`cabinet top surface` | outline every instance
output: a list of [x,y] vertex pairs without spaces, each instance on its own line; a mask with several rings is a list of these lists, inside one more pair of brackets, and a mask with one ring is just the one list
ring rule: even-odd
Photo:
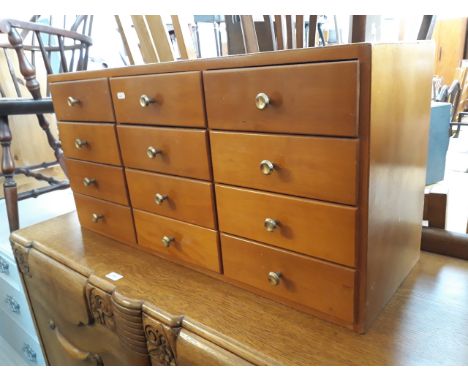
[[[30,246],[80,273],[104,280],[116,286],[116,291],[131,298],[143,300],[170,316],[183,316],[192,327],[210,333],[219,334],[259,355],[281,364],[337,365],[346,364],[389,365],[430,364],[468,364],[467,348],[458,344],[468,344],[468,262],[426,253],[422,255],[421,259],[366,335],[358,334],[202,274],[80,228],[76,213],[70,213],[12,233],[12,240],[22,245]],[[114,282],[104,276],[115,271],[125,277]]]

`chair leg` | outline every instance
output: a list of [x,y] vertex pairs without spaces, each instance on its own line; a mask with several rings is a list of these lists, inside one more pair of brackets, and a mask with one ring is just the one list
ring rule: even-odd
[[12,135],[8,123],[8,116],[0,116],[0,143],[2,147],[2,154],[1,169],[4,176],[4,184],[3,186],[8,218],[10,231],[11,232],[19,228],[18,199],[17,186],[14,179],[15,167],[14,159],[11,150]]

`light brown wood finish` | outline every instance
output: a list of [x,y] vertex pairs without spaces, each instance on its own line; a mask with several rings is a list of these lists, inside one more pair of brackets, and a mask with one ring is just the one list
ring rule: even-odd
[[[218,239],[216,231],[153,214],[135,209],[134,211],[135,225],[139,244],[144,247],[158,253],[202,267],[215,272],[221,271],[218,253]],[[163,245],[162,240],[164,236],[174,239],[167,247]]]
[[[114,78],[110,81],[117,122],[122,123],[134,123],[152,125],[167,125],[193,127],[205,127],[205,120],[203,98],[201,84],[201,72],[188,72],[186,73],[164,74],[133,77]],[[144,108],[140,104],[140,98],[143,94],[155,101]]]
[[[82,194],[128,206],[128,199],[127,190],[123,168],[99,164],[80,161],[67,158],[66,163],[68,171],[68,175],[73,191]],[[86,180],[90,180],[91,184],[85,184]]]
[[[114,122],[114,116],[109,87],[107,77],[98,79],[58,83],[50,83],[50,90],[52,95],[55,112],[58,120],[63,121],[80,121],[103,122]],[[75,98],[78,102],[71,107],[67,102],[69,96]]]
[[304,15],[296,15],[295,18],[295,26],[296,46],[298,48],[304,48]]
[[[210,138],[214,178],[216,182],[318,199],[353,205],[357,203],[358,159],[358,140],[351,139],[310,137],[287,135],[252,134],[211,131]],[[270,175],[264,175],[260,168],[260,163],[264,160],[268,160],[275,166]]]
[[[121,165],[121,161],[115,128],[114,124],[98,124],[84,123],[60,122],[58,125],[62,147],[67,157],[77,159],[114,165]],[[86,141],[86,144],[79,148],[75,147],[77,138],[81,141]]]
[[160,15],[145,15],[144,17],[158,56],[160,62],[174,61],[174,54],[167,30]]
[[[211,179],[208,155],[207,131],[203,130],[196,130],[190,129],[131,126],[120,125],[117,127],[123,161],[126,167],[147,170],[169,174],[178,175],[205,180]],[[147,150],[150,145],[163,153],[157,155],[153,158],[147,157]]]
[[255,27],[253,19],[253,16],[249,15],[241,15],[240,19],[246,52],[247,53],[254,53],[259,51],[259,49]]
[[[338,62],[336,63],[319,63],[246,69],[207,71],[203,72],[208,123],[211,129],[221,129],[246,131],[279,132],[345,136],[357,136],[357,111],[359,88],[358,82],[359,72],[357,62]],[[269,98],[269,103],[262,111],[256,108],[256,95],[264,92]],[[339,99],[339,108],[335,105]]]
[[183,16],[172,15],[171,18],[174,29],[175,36],[181,59],[195,59],[197,58],[193,42],[189,25],[188,20]]
[[[354,319],[354,305],[355,271],[347,268],[331,264],[292,253],[231,236],[222,234],[221,239],[224,274],[228,277],[260,289],[270,294],[313,308],[333,317],[340,319],[347,323],[352,323]],[[280,278],[279,285],[270,285],[268,278],[270,272],[278,273]]]
[[135,63],[130,45],[127,38],[120,16],[116,15],[114,15],[114,17],[116,21],[118,31],[121,37],[125,52],[128,58],[129,62],[130,65],[134,65]]
[[[219,224],[220,231],[244,237],[319,258],[354,267],[356,259],[356,208],[273,194],[231,187],[216,185],[216,195]],[[270,232],[264,226],[264,221],[268,218],[275,220],[279,226]]]
[[[127,169],[126,176],[132,207],[201,226],[208,228],[215,229],[214,200],[214,196],[213,187],[211,183],[182,178],[140,171]],[[157,193],[167,198],[159,204],[156,203],[155,197]]]
[[146,21],[143,15],[132,15],[131,19],[133,23],[133,26],[137,34],[139,42],[139,46],[143,60],[146,64],[159,62],[159,58],[152,39],[147,26]]
[[277,49],[280,50],[286,49],[287,43],[287,39],[286,35],[285,24],[284,15],[275,15],[274,18],[274,22],[275,32],[277,44]]
[[[75,193],[74,197],[80,222],[83,227],[114,239],[120,241],[131,243],[136,243],[132,215],[130,208],[109,202],[82,195]],[[97,221],[93,221],[93,214],[102,215],[102,218]]]

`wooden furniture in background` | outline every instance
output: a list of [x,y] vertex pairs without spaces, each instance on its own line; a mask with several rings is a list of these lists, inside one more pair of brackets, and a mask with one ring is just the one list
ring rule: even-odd
[[[432,47],[426,43],[380,45],[358,44],[203,60],[177,62],[49,76],[61,134],[74,136],[76,148],[64,153],[77,164],[70,172],[82,226],[233,283],[360,332],[367,329],[418,259],[420,242],[432,68]],[[81,131],[109,129],[114,109],[116,138],[123,158],[113,164],[118,181],[107,189],[101,171],[111,171],[109,167],[88,164],[109,145],[95,137],[91,143],[81,135]],[[189,204],[181,200],[186,193],[163,192],[172,190],[169,177],[161,177],[144,193],[135,193],[137,178],[127,175],[136,169],[149,177],[154,173],[179,177],[179,187],[189,190],[196,179],[212,190],[194,195],[198,203]],[[321,274],[314,284],[320,292],[310,293],[309,274]],[[244,247],[253,254],[240,262],[233,257]],[[214,226],[200,218],[215,211]],[[121,184],[122,167],[125,171],[128,188]],[[78,101],[70,105],[65,102],[69,96]],[[415,148],[414,139],[421,143]]]

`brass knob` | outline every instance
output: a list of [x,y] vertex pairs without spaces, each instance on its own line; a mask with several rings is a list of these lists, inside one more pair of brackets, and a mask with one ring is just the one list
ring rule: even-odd
[[139,102],[141,107],[146,107],[150,105],[151,104],[156,102],[155,99],[152,98],[144,94],[140,96],[140,98]]
[[280,283],[281,279],[281,273],[279,272],[269,272],[268,276],[268,280],[271,285],[276,286]]
[[81,101],[76,98],[69,96],[67,99],[67,103],[69,107],[72,107],[80,103],[80,102]]
[[84,148],[83,147],[88,145],[88,142],[86,140],[82,140],[78,138],[76,139],[75,140],[75,147],[78,149]]
[[85,177],[83,180],[83,184],[86,188],[87,187],[94,184],[95,186],[96,182],[96,179],[92,178]]
[[278,226],[279,225],[278,222],[273,219],[269,218],[266,218],[264,221],[264,226],[267,231],[270,232],[274,231]]
[[268,95],[264,93],[260,93],[256,95],[255,102],[257,109],[261,110],[265,109],[268,105],[270,101]]
[[49,327],[52,331],[53,330],[56,328],[56,325],[54,321],[53,320],[49,320]]
[[146,153],[148,157],[148,158],[153,159],[157,154],[161,154],[162,152],[162,151],[157,149],[152,146],[149,146],[147,149]]
[[172,241],[173,243],[174,239],[174,238],[167,236],[163,236],[163,238],[161,240],[163,244],[165,247],[169,247]]
[[155,202],[156,204],[161,205],[164,201],[165,200],[168,198],[167,195],[163,195],[158,193],[156,193],[155,198]]
[[95,223],[99,222],[99,221],[104,219],[104,215],[95,213],[93,213],[92,216],[92,221]]
[[271,161],[267,160],[262,160],[260,163],[260,168],[261,172],[265,175],[270,175],[273,171],[275,168],[275,166]]

